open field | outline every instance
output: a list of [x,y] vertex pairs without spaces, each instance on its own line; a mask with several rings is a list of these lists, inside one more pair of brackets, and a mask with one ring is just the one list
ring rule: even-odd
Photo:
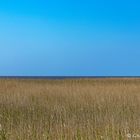
[[140,79],[92,79],[58,80],[54,80],[10,79],[1,79],[0,82],[0,140],[128,140],[132,140],[133,139],[140,140]]

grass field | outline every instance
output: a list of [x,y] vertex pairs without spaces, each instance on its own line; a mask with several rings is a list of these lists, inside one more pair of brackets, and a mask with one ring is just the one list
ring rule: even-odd
[[58,80],[46,80],[9,79],[1,79],[0,82],[0,140],[128,140],[132,140],[133,139],[140,140],[140,79],[92,79]]

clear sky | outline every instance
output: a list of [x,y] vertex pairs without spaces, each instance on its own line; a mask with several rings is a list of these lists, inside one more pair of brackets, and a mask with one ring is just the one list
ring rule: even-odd
[[0,75],[3,76],[52,76],[82,76],[86,75],[91,76],[140,76],[140,0],[1,0],[0,3]]

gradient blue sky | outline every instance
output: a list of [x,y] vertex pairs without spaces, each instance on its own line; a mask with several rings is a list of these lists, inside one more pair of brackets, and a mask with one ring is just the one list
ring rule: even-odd
[[57,75],[81,76],[85,75],[100,76],[140,76],[140,0],[64,0],[1,0],[0,3],[0,75],[17,76],[50,76]]

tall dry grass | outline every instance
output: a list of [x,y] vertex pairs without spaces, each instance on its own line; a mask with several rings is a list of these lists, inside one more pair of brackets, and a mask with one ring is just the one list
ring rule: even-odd
[[1,79],[0,82],[0,140],[115,140],[140,139],[140,79],[86,79],[64,80],[45,80],[7,79]]

